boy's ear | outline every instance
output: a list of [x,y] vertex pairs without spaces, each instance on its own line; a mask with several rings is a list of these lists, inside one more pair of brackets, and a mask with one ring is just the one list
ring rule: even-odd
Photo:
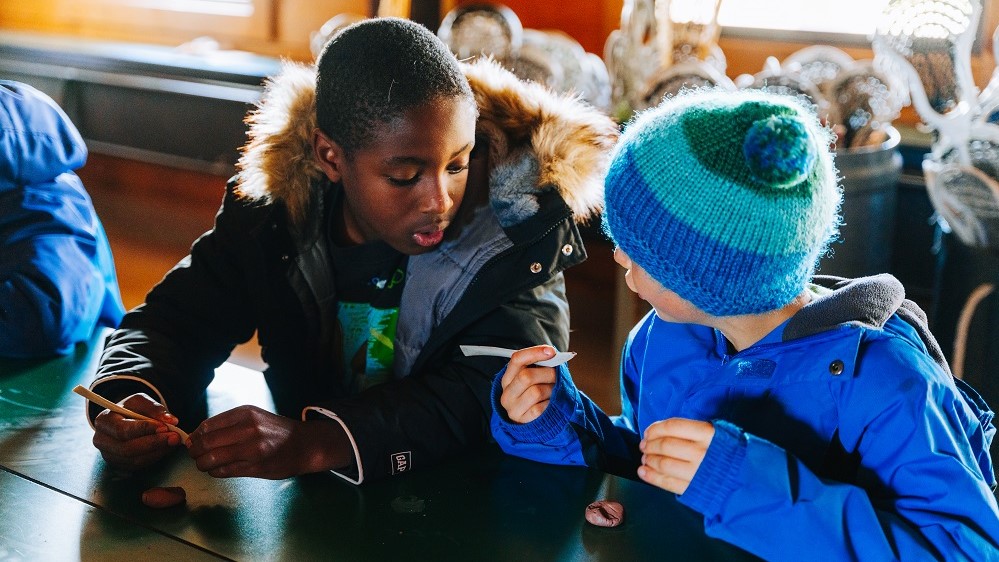
[[318,128],[314,131],[312,142],[314,155],[317,163],[326,176],[334,183],[339,182],[341,178],[341,169],[345,161],[344,152],[338,143],[329,138],[329,137]]

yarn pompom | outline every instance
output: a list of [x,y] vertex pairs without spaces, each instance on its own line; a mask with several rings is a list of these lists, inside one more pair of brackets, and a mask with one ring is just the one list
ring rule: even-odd
[[743,145],[743,153],[752,174],[759,181],[772,187],[783,188],[795,185],[804,180],[812,169],[817,157],[817,149],[808,132],[805,124],[797,116],[775,115],[756,121],[747,131]]

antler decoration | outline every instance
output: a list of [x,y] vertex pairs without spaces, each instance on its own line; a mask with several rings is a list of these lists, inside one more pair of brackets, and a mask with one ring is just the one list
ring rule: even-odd
[[[952,151],[957,151],[957,160],[964,164],[971,164],[969,144],[972,137],[999,142],[999,128],[982,126],[982,102],[971,71],[971,51],[982,10],[981,0],[892,0],[886,10],[872,42],[877,61],[893,74],[897,72],[904,76],[912,103],[925,123],[939,134],[933,148],[934,157],[940,158]],[[999,86],[992,84],[984,93],[992,97]]]
[[724,54],[716,42],[721,30],[717,20],[721,0],[623,0],[620,28],[612,31],[605,45],[604,57],[613,85],[614,116],[623,122],[634,112],[659,102],[664,94],[670,93],[686,82],[690,85],[717,84],[728,80],[724,75],[726,63]]
[[[971,51],[982,13],[982,0],[892,0],[886,9],[873,41],[876,60],[888,73],[904,75],[910,98],[921,118],[936,133],[929,155],[922,161],[928,192],[935,208],[962,242],[973,247],[999,247],[999,126],[994,122],[999,105],[999,70],[994,71],[989,85],[979,94],[971,71]],[[994,43],[993,47],[999,57],[999,47]],[[999,39],[999,29],[993,37]]]

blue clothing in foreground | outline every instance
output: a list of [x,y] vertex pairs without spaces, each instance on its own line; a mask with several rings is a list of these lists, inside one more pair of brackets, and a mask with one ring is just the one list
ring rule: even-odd
[[918,307],[904,299],[900,283],[885,275],[848,282],[829,280],[838,290],[815,289],[822,295],[758,343],[732,355],[722,333],[707,327],[666,322],[650,313],[631,333],[622,358],[622,415],[610,418],[576,388],[564,366],[560,367],[551,402],[540,417],[527,425],[511,423],[499,403],[501,376],[494,383],[492,431],[503,450],[541,462],[595,466],[634,478],[642,457],[637,445],[649,424],[675,416],[712,422],[716,432],[700,468],[679,501],[704,515],[705,532],[769,560],[805,554],[808,560],[999,560],[999,510],[990,488],[996,484],[988,449],[995,430],[991,412],[972,389],[952,377]]
[[124,313],[108,239],[80,179],[72,172],[85,164],[87,151],[81,135],[64,113],[48,96],[25,84],[0,80],[0,356],[24,358],[70,353],[75,343],[89,339],[97,325],[116,327]]

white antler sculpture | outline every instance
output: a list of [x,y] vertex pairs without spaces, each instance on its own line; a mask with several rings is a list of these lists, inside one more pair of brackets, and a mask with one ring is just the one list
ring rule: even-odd
[[[885,12],[885,19],[872,42],[877,60],[905,76],[912,102],[923,121],[937,132],[931,151],[922,162],[929,196],[937,212],[962,243],[973,248],[999,249],[999,126],[994,122],[999,103],[999,69],[994,70],[989,85],[979,94],[971,73],[971,52],[982,11],[981,0],[892,0]],[[971,291],[962,308],[955,334],[952,368],[955,375],[962,378],[969,326],[976,310],[995,289],[995,283],[985,281]],[[998,28],[993,36],[993,49],[999,61],[999,32]]]
[[[991,121],[999,106],[999,70],[994,71],[989,85],[980,94],[974,82],[971,67],[971,53],[982,12],[982,0],[891,0],[873,41],[877,61],[888,73],[904,75],[910,99],[921,118],[936,134],[930,153],[923,163],[929,195],[936,209],[962,242],[973,247],[999,248],[999,125]],[[999,45],[993,48],[999,57]]]

